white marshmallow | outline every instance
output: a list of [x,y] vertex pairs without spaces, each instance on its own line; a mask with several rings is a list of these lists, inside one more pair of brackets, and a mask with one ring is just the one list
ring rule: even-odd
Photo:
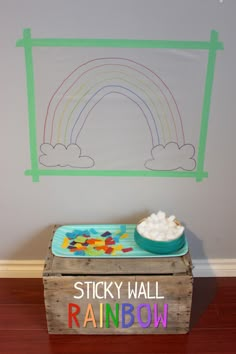
[[158,241],[166,241],[175,239],[182,235],[184,228],[182,225],[177,225],[174,221],[176,216],[172,215],[167,217],[165,212],[160,211],[156,214],[152,213],[152,214],[139,224],[138,223],[137,229],[140,234],[144,237],[154,240]]

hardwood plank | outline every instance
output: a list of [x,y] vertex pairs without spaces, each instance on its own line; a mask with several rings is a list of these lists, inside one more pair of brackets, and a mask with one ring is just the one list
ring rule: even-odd
[[128,336],[88,336],[66,335],[59,336],[53,335],[49,336],[45,331],[4,331],[0,332],[0,354],[26,354],[30,353],[39,354],[51,354],[55,353],[60,354],[76,354],[80,353],[85,354],[125,354],[152,354],[156,353],[167,354],[217,354],[221,353],[228,354],[235,354],[236,336],[236,329],[231,330],[207,330],[203,333],[197,330],[193,331],[188,335],[177,335],[157,336],[153,335],[141,336],[132,335]]
[[236,296],[235,292],[236,286],[236,277],[231,277],[227,278],[216,278],[216,283],[217,289],[213,302],[217,304],[228,303],[236,303]]
[[191,328],[236,328],[236,278],[194,278],[192,310],[191,317]]
[[[190,327],[193,328],[196,326],[206,328],[212,327],[213,322],[214,318],[217,319],[216,307],[209,307],[209,305],[214,303],[214,299],[216,294],[218,290],[216,280],[216,278],[194,278],[193,286],[193,290],[192,307],[191,314]],[[209,310],[209,319],[207,316],[204,321],[205,312]],[[203,315],[203,320],[202,318]]]
[[29,278],[25,279],[19,278],[14,279],[12,278],[2,278],[0,281],[0,304],[40,304],[44,303],[43,288],[43,283],[42,279],[35,279]]
[[35,304],[31,305],[25,304],[5,304],[0,306],[0,330],[23,330],[21,329],[28,330],[34,330],[45,329],[47,328],[46,321],[45,308],[43,304]]
[[[194,325],[193,329],[210,329],[219,328],[219,322],[220,318],[219,317],[219,313],[215,304],[210,304],[206,310],[206,311],[201,314],[199,318]],[[193,311],[195,305],[193,303]]]
[[219,304],[218,303],[217,308],[219,315],[219,321],[218,326],[220,326],[222,328],[236,328],[236,301],[233,303],[227,303]]

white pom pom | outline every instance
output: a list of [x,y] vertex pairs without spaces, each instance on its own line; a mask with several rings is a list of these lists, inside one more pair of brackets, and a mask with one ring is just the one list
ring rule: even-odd
[[137,225],[137,229],[140,234],[145,237],[153,240],[162,241],[166,241],[175,239],[179,237],[184,231],[184,227],[181,225],[177,225],[175,221],[175,216],[171,215],[170,217],[166,217],[166,213],[160,211],[156,214],[153,213],[139,224]]
[[166,216],[165,212],[159,211],[157,214],[158,219],[161,220],[165,219]]

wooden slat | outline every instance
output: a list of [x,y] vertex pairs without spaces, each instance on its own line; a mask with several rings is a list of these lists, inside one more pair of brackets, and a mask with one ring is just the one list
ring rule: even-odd
[[53,237],[55,232],[58,227],[57,225],[53,225],[52,227],[51,225],[51,232],[50,230],[51,235],[48,246],[48,250],[47,255],[45,260],[44,271],[45,275],[47,272],[51,272],[52,266],[54,255],[53,255],[51,250]]
[[[147,259],[109,259],[109,267],[108,264],[108,260],[101,259],[71,258],[67,258],[53,257],[53,261],[50,275],[51,274],[123,274],[173,274],[184,273],[186,274],[189,270],[184,262],[182,257],[151,258]],[[187,254],[185,258],[189,257]]]
[[[108,334],[157,333],[187,333],[189,326],[192,296],[192,278],[186,275],[172,276],[117,276],[112,277],[106,276],[50,276],[44,278],[45,292],[45,300],[48,326],[50,333]],[[121,308],[122,302],[131,303],[134,307],[134,316],[138,305],[142,303],[149,303],[153,309],[153,304],[157,302],[159,311],[162,312],[164,303],[168,304],[168,327],[163,329],[160,324],[159,328],[154,328],[153,324],[144,330],[138,323],[137,318],[132,326],[124,329],[120,327],[115,329],[112,323],[110,328],[99,328],[99,325],[95,329],[90,322],[91,326],[84,328],[81,324],[80,328],[68,329],[68,303],[77,303],[80,307],[80,312],[79,317],[83,323],[88,303],[92,304],[96,321],[99,324],[99,303],[109,303],[113,308],[115,303],[119,303]],[[86,285],[87,280],[95,284],[102,281],[108,283],[113,282],[111,290],[111,295],[102,299],[97,299],[96,295],[92,294],[90,289],[89,297],[87,296]],[[128,298],[128,288],[129,282],[133,286],[135,281],[146,284],[149,282],[150,286],[150,296],[164,296],[164,299],[148,299],[144,296]],[[81,293],[75,289],[74,285],[77,281],[81,282],[84,295],[80,300],[73,297]],[[119,300],[114,282],[118,284],[122,283]],[[104,297],[103,289],[101,284],[99,290],[98,297]],[[158,282],[159,288],[158,294],[155,293],[156,282]],[[121,310],[119,321],[121,322]],[[147,321],[144,315],[143,320]]]

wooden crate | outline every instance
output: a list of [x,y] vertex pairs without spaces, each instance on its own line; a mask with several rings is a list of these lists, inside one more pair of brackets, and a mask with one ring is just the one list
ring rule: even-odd
[[[150,258],[138,259],[99,259],[77,258],[63,258],[54,256],[51,251],[51,241],[50,243],[43,273],[45,303],[48,328],[49,333],[54,334],[154,334],[187,333],[189,329],[193,284],[191,259],[189,253],[180,257]],[[136,297],[131,290],[136,291]],[[53,229],[52,236],[57,228]]]

